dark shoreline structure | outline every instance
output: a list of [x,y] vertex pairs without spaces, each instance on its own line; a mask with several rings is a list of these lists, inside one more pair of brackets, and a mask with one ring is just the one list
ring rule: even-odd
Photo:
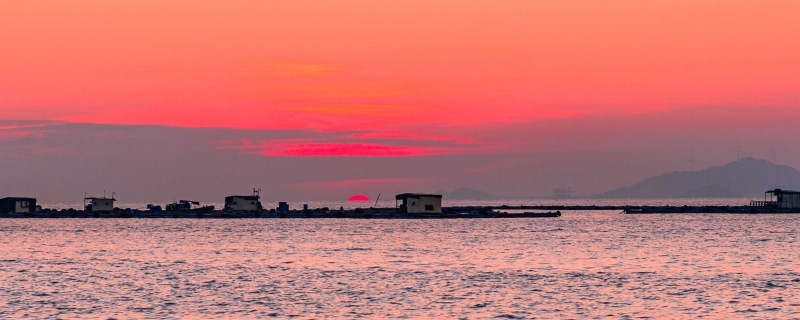
[[[535,212],[509,213],[497,211],[490,207],[458,207],[442,208],[442,196],[433,194],[407,193],[396,195],[396,208],[377,208],[346,210],[342,208],[335,210],[326,208],[309,209],[305,204],[303,210],[290,210],[287,202],[280,202],[278,208],[266,209],[262,207],[259,194],[261,190],[253,188],[253,196],[226,196],[223,210],[214,210],[214,206],[192,207],[201,205],[198,201],[180,200],[166,205],[166,211],[157,205],[148,204],[147,210],[142,210],[127,208],[123,209],[113,207],[114,198],[85,198],[84,210],[68,209],[59,210],[44,208],[35,205],[37,199],[29,198],[7,198],[2,200],[8,202],[7,206],[18,210],[0,211],[0,218],[206,218],[340,218],[363,219],[453,219],[476,218],[531,218],[560,217],[562,212]],[[25,212],[20,212],[20,199],[24,200]],[[91,200],[90,204],[86,204],[85,200]]]
[[24,216],[32,216],[37,212],[36,198],[14,197],[8,197],[0,199],[0,215],[18,214]]
[[[342,208],[335,210],[324,208],[309,209],[305,204],[303,210],[290,210],[287,202],[280,202],[276,209],[264,209],[260,201],[260,189],[253,189],[253,196],[226,196],[224,210],[214,210],[214,206],[192,207],[201,205],[198,201],[180,200],[166,205],[166,211],[160,206],[149,204],[145,210],[127,208],[123,209],[110,207],[106,210],[96,210],[95,199],[113,201],[117,199],[93,198],[92,204],[86,205],[84,210],[68,209],[49,209],[36,206],[34,198],[24,198],[27,203],[37,208],[24,212],[3,211],[0,218],[168,218],[331,218],[372,219],[452,219],[475,218],[529,218],[560,217],[562,212],[536,212],[508,213],[497,211],[490,207],[457,207],[443,208],[441,205],[442,195],[407,193],[397,195],[396,208],[377,208],[346,210]],[[11,207],[10,201],[23,198],[7,198]]]
[[[72,209],[41,209],[35,212],[0,214],[0,218],[163,218],[340,218],[363,219],[459,219],[482,218],[531,218],[560,217],[562,212],[575,211],[615,211],[627,214],[795,214],[800,213],[800,208],[779,208],[767,206],[599,206],[593,205],[579,206],[503,206],[443,207],[441,214],[412,214],[400,212],[394,208],[362,208],[350,210],[336,210],[325,207],[305,210],[294,210],[280,211],[275,209],[252,211],[230,211],[216,210],[205,212],[175,211],[177,212],[161,211],[155,212],[146,210],[126,209],[117,208],[108,212],[95,212]],[[508,213],[502,211],[527,211],[519,213]]]
[[[800,213],[800,192],[788,190],[775,189],[765,192],[765,201],[751,201],[750,205],[742,206],[559,206],[479,206],[441,207],[441,195],[405,193],[396,196],[397,204],[395,208],[360,208],[351,210],[323,208],[295,210],[289,210],[288,205],[283,201],[277,209],[264,209],[261,205],[258,190],[254,190],[254,196],[232,196],[226,198],[226,207],[222,210],[214,210],[213,206],[192,209],[191,205],[199,205],[199,202],[183,200],[167,206],[173,210],[164,211],[158,206],[148,206],[148,210],[114,208],[108,211],[102,211],[67,209],[43,209],[36,205],[36,198],[8,198],[0,199],[0,218],[245,218],[339,218],[362,219],[460,219],[483,218],[533,218],[560,217],[563,211],[616,211],[627,214],[670,214],[693,213],[732,214],[789,214]],[[507,211],[519,211],[511,214]]]
[[442,208],[442,214],[413,214],[400,212],[393,208],[376,208],[345,210],[332,210],[326,207],[316,209],[279,211],[275,209],[252,211],[227,211],[217,210],[208,212],[168,211],[154,211],[116,208],[112,211],[106,212],[96,212],[72,209],[42,209],[35,213],[13,213],[0,215],[0,218],[202,218],[221,218],[225,219],[248,218],[334,218],[357,219],[454,219],[509,218],[537,218],[560,217],[562,212],[538,212],[508,213],[496,211],[489,207],[450,207]]

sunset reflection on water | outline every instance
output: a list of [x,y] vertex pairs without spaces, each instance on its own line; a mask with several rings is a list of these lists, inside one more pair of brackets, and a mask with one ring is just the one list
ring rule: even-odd
[[402,220],[289,219],[202,220],[176,219],[0,219],[0,280],[0,318],[110,317],[157,318],[189,317],[212,318],[302,317],[307,318],[493,318],[522,318],[651,317],[682,318],[704,316],[746,318],[788,318],[800,316],[800,278],[797,215],[621,215],[616,212],[568,212],[562,218],[533,219]]

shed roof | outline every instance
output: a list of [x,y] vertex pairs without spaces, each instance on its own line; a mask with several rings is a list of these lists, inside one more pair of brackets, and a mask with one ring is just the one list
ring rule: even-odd
[[232,195],[234,196],[230,196],[226,197],[226,199],[235,198],[241,198],[245,200],[259,200],[260,198],[260,196],[254,195],[249,195],[245,196],[241,195]]
[[767,191],[767,193],[778,194],[800,194],[800,192],[798,191],[788,190],[777,189],[773,190]]
[[402,193],[404,194],[400,194],[396,195],[396,199],[399,200],[399,199],[412,198],[418,199],[422,197],[438,198],[442,198],[443,196],[442,195],[434,194],[413,193]]
[[97,197],[88,197],[84,199],[87,200],[112,200],[116,201],[116,199],[115,198]]
[[37,198],[19,197],[8,197],[0,199],[0,201],[35,201],[36,199]]

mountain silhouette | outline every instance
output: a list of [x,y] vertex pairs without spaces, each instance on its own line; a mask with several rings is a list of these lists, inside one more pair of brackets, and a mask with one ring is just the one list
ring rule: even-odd
[[634,185],[595,195],[594,198],[704,198],[727,197],[754,197],[763,196],[765,191],[778,188],[783,189],[800,189],[800,172],[790,166],[776,165],[765,160],[752,158],[745,158],[726,165],[711,167],[701,171],[689,172],[674,172],[647,179]]

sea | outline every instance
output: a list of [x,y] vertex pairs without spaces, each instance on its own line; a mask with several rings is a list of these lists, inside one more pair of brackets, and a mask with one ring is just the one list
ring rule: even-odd
[[[800,271],[799,214],[661,214],[627,215],[612,211],[568,211],[558,218],[415,220],[308,219],[103,219],[78,218],[38,219],[0,219],[0,319],[171,319],[175,318],[216,319],[296,318],[301,319],[535,319],[651,318],[800,319]],[[748,199],[622,200],[655,205],[736,205]],[[445,202],[445,205],[534,205],[556,200],[500,200],[489,202]],[[621,201],[560,200],[565,204],[617,204]],[[346,203],[332,202],[323,206],[338,207]]]

